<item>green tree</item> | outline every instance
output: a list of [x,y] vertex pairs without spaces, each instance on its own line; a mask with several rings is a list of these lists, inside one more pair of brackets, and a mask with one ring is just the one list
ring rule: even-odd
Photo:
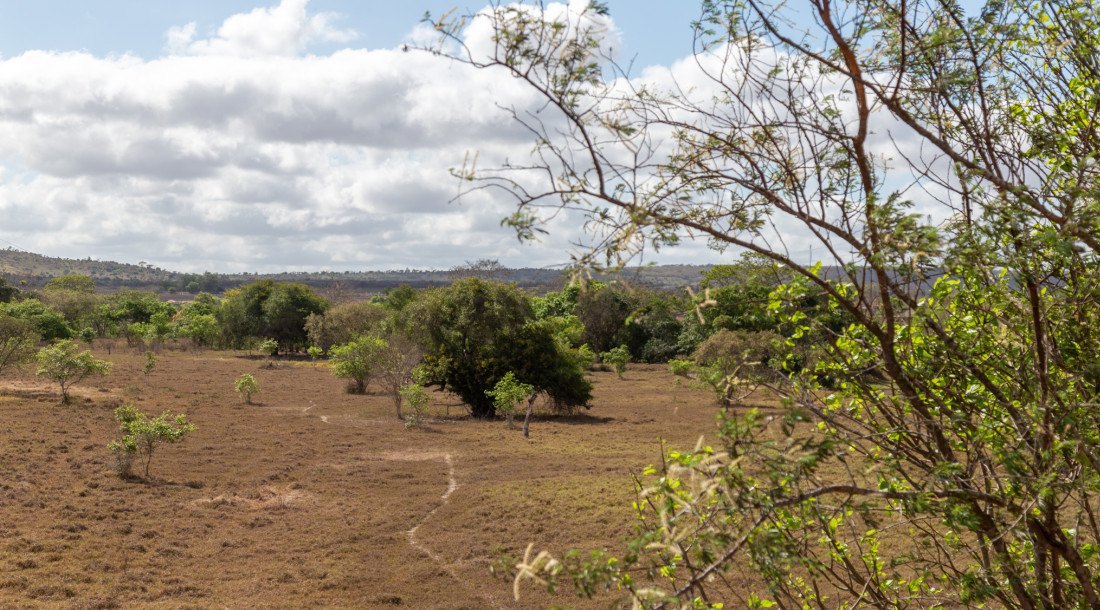
[[48,281],[44,288],[46,291],[64,291],[81,292],[91,294],[95,293],[96,287],[92,278],[83,275],[71,274],[59,276]]
[[151,374],[154,370],[157,364],[158,360],[155,355],[152,351],[146,351],[145,354],[146,361],[145,362],[142,369],[143,375],[147,376]]
[[354,384],[353,389],[356,394],[366,394],[366,388],[372,377],[377,373],[382,356],[388,346],[385,341],[371,336],[361,336],[344,345],[337,346],[331,349],[329,358],[333,375],[342,378],[349,379]]
[[514,413],[519,404],[531,397],[535,392],[534,386],[520,382],[510,370],[490,390],[486,390],[486,395],[493,400],[494,407],[498,413],[503,413],[506,417],[508,427],[513,428]]
[[[672,246],[687,236],[704,236],[718,251],[751,251],[790,272],[767,302],[789,347],[815,335],[806,363],[772,384],[787,399],[783,410],[765,415],[751,408],[722,410],[716,446],[668,453],[640,489],[641,532],[621,557],[529,557],[515,565],[517,577],[541,577],[551,586],[570,578],[581,595],[615,586],[640,607],[857,607],[1100,608],[1100,491],[1099,361],[1100,173],[1097,168],[1100,13],[1094,3],[1060,0],[990,2],[970,16],[954,0],[789,3],[707,0],[695,28],[694,88],[672,89],[623,77],[605,54],[606,9],[600,2],[574,6],[557,22],[532,5],[497,5],[476,16],[437,24],[446,45],[435,48],[469,64],[514,75],[546,103],[512,113],[534,135],[535,151],[522,173],[482,166],[457,171],[469,189],[497,188],[516,199],[516,213],[504,221],[530,240],[564,209],[583,214],[599,245],[578,264],[620,266],[646,248]],[[480,32],[491,32],[491,43],[463,44]],[[840,317],[806,315],[807,303]]]
[[424,413],[431,402],[431,396],[418,383],[409,383],[402,387],[400,391],[401,397],[410,407],[412,411],[406,418],[406,428],[417,428],[422,425]]
[[308,343],[305,327],[307,318],[312,314],[322,314],[328,309],[328,303],[311,288],[301,283],[275,282],[271,280],[261,280],[226,292],[217,316],[229,344],[240,347],[251,337],[261,337],[275,339],[282,346],[288,348],[304,348]]
[[485,391],[491,389],[509,370],[514,372],[556,401],[568,406],[587,406],[591,396],[591,387],[571,355],[561,348],[554,335],[555,328],[534,322],[529,297],[513,285],[467,278],[454,282],[451,286],[430,291],[418,302],[406,308],[407,326],[415,331],[426,349],[424,365],[434,383],[440,384],[459,395],[477,418],[492,418],[495,410]]
[[387,309],[377,304],[360,302],[352,302],[334,306],[323,313],[310,314],[307,318],[304,327],[310,342],[326,352],[334,345],[345,344],[357,336],[372,333],[387,316]]
[[0,304],[9,302],[16,299],[20,294],[21,292],[18,287],[11,285],[7,282],[6,278],[0,277]]
[[109,374],[111,366],[110,362],[95,359],[90,351],[86,350],[81,352],[76,344],[69,340],[62,340],[51,346],[42,348],[37,352],[36,359],[39,364],[37,374],[58,383],[61,391],[61,401],[66,404],[70,399],[69,391],[71,386],[91,376]]
[[31,324],[42,339],[48,341],[71,338],[74,334],[63,316],[36,299],[28,299],[23,301],[4,304],[0,304],[0,311],[18,319],[24,320]]
[[34,345],[38,336],[33,327],[28,321],[15,318],[0,312],[0,376],[6,370],[15,369],[30,361],[35,354]]
[[631,355],[626,345],[622,345],[605,352],[601,353],[600,357],[603,362],[613,364],[618,379],[622,379],[627,365],[631,360]]
[[119,439],[108,444],[108,448],[116,455],[116,470],[120,477],[127,478],[131,476],[132,463],[135,458],[141,460],[144,468],[144,477],[149,478],[150,465],[155,449],[162,444],[178,442],[191,432],[196,431],[196,426],[187,422],[186,416],[182,414],[173,416],[167,411],[152,419],[134,408],[132,404],[117,407],[114,412],[123,436]]

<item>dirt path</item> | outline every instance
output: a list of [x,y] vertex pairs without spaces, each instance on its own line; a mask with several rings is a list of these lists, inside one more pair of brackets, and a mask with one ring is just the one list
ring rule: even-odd
[[[448,486],[440,497],[440,503],[429,511],[410,529],[406,531],[409,543],[414,548],[426,555],[435,562],[475,597],[486,600],[493,609],[501,607],[491,595],[475,590],[466,579],[462,578],[455,569],[429,547],[418,539],[416,533],[434,514],[449,503],[449,498],[458,487],[453,454],[444,452],[388,452],[380,455],[383,459],[399,461],[421,461],[441,459],[447,466]],[[340,419],[342,423],[381,423],[381,420],[370,420],[355,418]],[[327,415],[318,415],[319,419],[326,424],[333,424]],[[316,405],[310,400],[310,406],[301,410],[304,415]]]

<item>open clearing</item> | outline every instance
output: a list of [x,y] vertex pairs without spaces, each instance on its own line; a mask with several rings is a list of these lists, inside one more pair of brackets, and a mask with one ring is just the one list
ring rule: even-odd
[[[634,525],[632,474],[660,461],[660,437],[676,448],[689,447],[712,428],[717,410],[709,394],[682,388],[673,403],[672,378],[664,365],[632,365],[620,381],[612,373],[594,372],[594,408],[579,417],[534,420],[529,441],[500,421],[484,422],[464,418],[452,394],[435,393],[431,420],[423,430],[405,430],[386,395],[350,396],[323,365],[279,360],[270,368],[263,360],[229,352],[160,352],[155,372],[145,377],[142,352],[96,350],[96,355],[114,362],[113,374],[75,386],[73,405],[58,404],[59,391],[26,371],[4,378],[0,391],[0,608],[393,608],[606,607],[609,600],[579,600],[568,593],[552,598],[529,584],[520,603],[512,601],[512,582],[492,577],[487,567],[499,547],[516,556],[530,543],[552,551],[607,546],[618,551]],[[158,448],[149,480],[124,481],[113,475],[107,443],[119,434],[112,410],[126,401],[152,416],[166,410],[185,413],[199,429],[179,444]],[[233,380],[243,372],[253,373],[262,390],[248,406],[233,392]]]

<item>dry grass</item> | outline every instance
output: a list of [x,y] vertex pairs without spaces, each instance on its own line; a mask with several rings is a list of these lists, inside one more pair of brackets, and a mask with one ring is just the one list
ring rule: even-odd
[[[716,410],[708,394],[680,389],[678,403],[671,403],[673,377],[662,367],[631,366],[622,382],[612,373],[594,373],[596,403],[588,415],[534,421],[531,441],[502,423],[442,417],[453,396],[437,394],[430,422],[424,430],[408,430],[394,417],[390,400],[382,395],[353,396],[323,367],[296,364],[264,369],[262,360],[220,353],[163,352],[153,375],[142,376],[143,354],[115,349],[113,375],[75,387],[76,401],[67,407],[57,403],[57,391],[24,372],[0,385],[0,608],[195,608],[218,607],[298,608],[500,608],[549,606],[606,607],[608,601],[553,598],[532,589],[519,605],[512,601],[511,583],[492,578],[487,568],[498,546],[516,555],[529,543],[559,552],[569,548],[619,547],[633,527],[631,474],[659,460],[659,437],[683,448],[711,429]],[[105,445],[118,433],[112,408],[130,401],[146,413],[185,412],[199,429],[182,444],[162,447],[153,458],[151,480],[118,480]],[[262,390],[248,406],[233,392],[233,380],[245,371],[254,374]]]

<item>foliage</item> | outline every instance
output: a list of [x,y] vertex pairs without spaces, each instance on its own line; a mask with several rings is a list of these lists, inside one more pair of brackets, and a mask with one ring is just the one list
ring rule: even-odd
[[696,386],[709,388],[714,392],[719,403],[727,406],[736,402],[738,393],[746,394],[755,386],[754,382],[773,375],[768,375],[768,365],[778,356],[777,346],[785,344],[776,333],[767,332],[730,331],[722,329],[700,344],[692,355],[694,363],[692,373],[696,379]]
[[583,342],[591,347],[597,353],[604,351],[616,344],[626,342],[624,331],[627,320],[639,304],[637,296],[617,285],[605,285],[599,282],[588,282],[581,289],[577,296],[576,314],[584,327]]
[[354,302],[337,305],[323,313],[312,314],[307,317],[304,328],[311,343],[326,351],[334,345],[347,343],[357,336],[372,333],[387,315],[386,307],[370,303]]
[[429,291],[422,299],[406,308],[405,313],[410,320],[409,328],[418,332],[417,337],[426,348],[425,369],[430,371],[431,381],[455,392],[469,405],[476,418],[491,418],[494,414],[492,404],[485,394],[506,371],[511,369],[509,355],[516,343],[516,336],[531,317],[529,297],[513,285],[485,281],[475,278],[457,280],[450,286]]
[[[902,3],[871,0],[802,4],[707,0],[696,23],[692,87],[669,89],[624,77],[610,60],[605,6],[496,5],[474,17],[437,23],[444,43],[434,49],[469,64],[512,74],[545,102],[511,114],[533,135],[534,153],[523,168],[464,167],[456,172],[466,187],[515,197],[516,212],[504,221],[523,239],[535,239],[563,209],[583,215],[597,248],[578,257],[579,266],[618,267],[644,251],[703,235],[717,251],[752,251],[789,274],[778,284],[713,276],[709,302],[728,294],[728,311],[709,313],[706,293],[698,304],[707,325],[733,332],[775,332],[787,344],[772,388],[787,399],[775,413],[728,409],[719,423],[717,446],[669,452],[640,487],[641,531],[622,556],[529,557],[515,566],[516,575],[554,584],[570,577],[582,596],[612,586],[643,608],[665,606],[920,607],[1100,608],[1100,467],[1098,292],[1100,288],[1100,131],[1096,127],[1100,12],[1095,3],[1061,0],[991,2],[971,16],[954,0]],[[466,28],[492,34],[493,46],[465,45]]]
[[311,345],[307,350],[307,354],[311,360],[315,362],[323,356],[324,352],[321,348]]
[[400,391],[401,396],[411,409],[411,413],[406,416],[405,428],[416,428],[422,425],[424,413],[431,401],[431,397],[418,383],[409,383],[402,387]]
[[512,429],[514,414],[517,406],[529,398],[536,391],[533,385],[522,383],[517,379],[513,372],[509,371],[499,380],[491,390],[486,390],[486,395],[492,399],[494,407],[498,413],[502,413],[506,416],[508,427]]
[[176,314],[176,308],[172,304],[160,301],[156,293],[131,290],[125,290],[112,294],[108,299],[108,304],[116,320],[123,323],[150,323],[154,315],[158,313],[165,313],[169,318]]
[[81,292],[91,294],[95,293],[96,287],[92,278],[82,275],[70,274],[56,277],[48,281],[43,290],[50,291],[62,291]]
[[278,341],[271,339],[264,339],[258,347],[259,351],[269,356],[273,356],[277,355],[279,347]]
[[21,292],[18,287],[10,285],[4,277],[0,277],[0,304],[9,302],[16,299],[20,294]]
[[136,458],[142,461],[144,468],[144,476],[148,478],[151,460],[157,445],[177,442],[196,429],[195,425],[187,422],[184,414],[172,416],[167,410],[153,420],[134,408],[131,403],[114,409],[115,416],[119,423],[123,437],[108,444],[108,448],[116,455],[116,471],[120,477],[127,478],[131,476],[132,461]]
[[275,282],[271,280],[261,280],[226,292],[218,313],[218,320],[229,344],[240,348],[251,337],[262,337],[276,340],[283,349],[304,348],[308,343],[305,324],[310,314],[323,314],[328,308],[328,303],[311,288],[303,284],[295,282]]
[[198,314],[185,317],[179,331],[180,336],[189,337],[195,345],[206,347],[216,346],[221,338],[222,332],[216,317],[212,314]]
[[683,379],[691,379],[691,375],[695,367],[695,363],[689,360],[677,359],[672,359],[668,361],[669,370],[675,377],[673,384],[673,402],[676,402],[677,391],[683,384]]
[[34,347],[37,335],[33,327],[28,321],[15,318],[0,312],[0,375],[6,370],[19,368],[33,358],[35,352]]
[[51,346],[45,347],[39,350],[36,355],[36,359],[39,364],[36,374],[58,383],[61,391],[61,400],[64,404],[70,400],[69,390],[71,386],[91,376],[98,375],[109,375],[111,363],[95,359],[88,349],[80,353],[78,346],[70,340],[62,340]]
[[377,372],[379,361],[387,345],[383,340],[369,336],[361,336],[344,345],[336,346],[331,349],[329,358],[333,375],[351,380],[354,384],[353,388],[355,393],[364,394],[371,377]]
[[151,374],[155,368],[157,363],[157,359],[155,355],[152,351],[145,351],[145,357],[146,359],[142,370],[143,374],[147,376]]
[[722,264],[714,265],[701,273],[700,288],[705,289],[717,289],[728,286],[746,285],[763,286],[770,290],[787,283],[793,277],[791,272],[784,267],[778,265],[766,256],[755,252],[747,251],[741,253],[738,261],[732,264]]
[[622,379],[627,365],[631,360],[631,355],[626,345],[622,345],[605,352],[601,353],[600,357],[602,361],[613,365],[618,378]]
[[260,392],[260,388],[253,375],[244,372],[239,378],[235,380],[235,391],[243,396],[244,401],[248,404],[252,403],[251,396]]
[[41,338],[47,341],[62,339],[69,339],[73,336],[73,332],[64,317],[38,300],[28,299],[23,301],[4,304],[0,304],[0,312],[6,313],[15,318],[24,320],[32,324]]
[[422,355],[421,347],[406,337],[394,334],[382,339],[382,345],[375,355],[373,368],[380,387],[393,401],[397,418],[402,419],[401,409],[403,400],[402,389],[413,380]]
[[395,312],[400,312],[408,305],[416,300],[417,296],[417,291],[407,284],[401,284],[394,288],[387,288],[382,295],[377,296],[371,299],[371,304],[379,304],[388,311]]

